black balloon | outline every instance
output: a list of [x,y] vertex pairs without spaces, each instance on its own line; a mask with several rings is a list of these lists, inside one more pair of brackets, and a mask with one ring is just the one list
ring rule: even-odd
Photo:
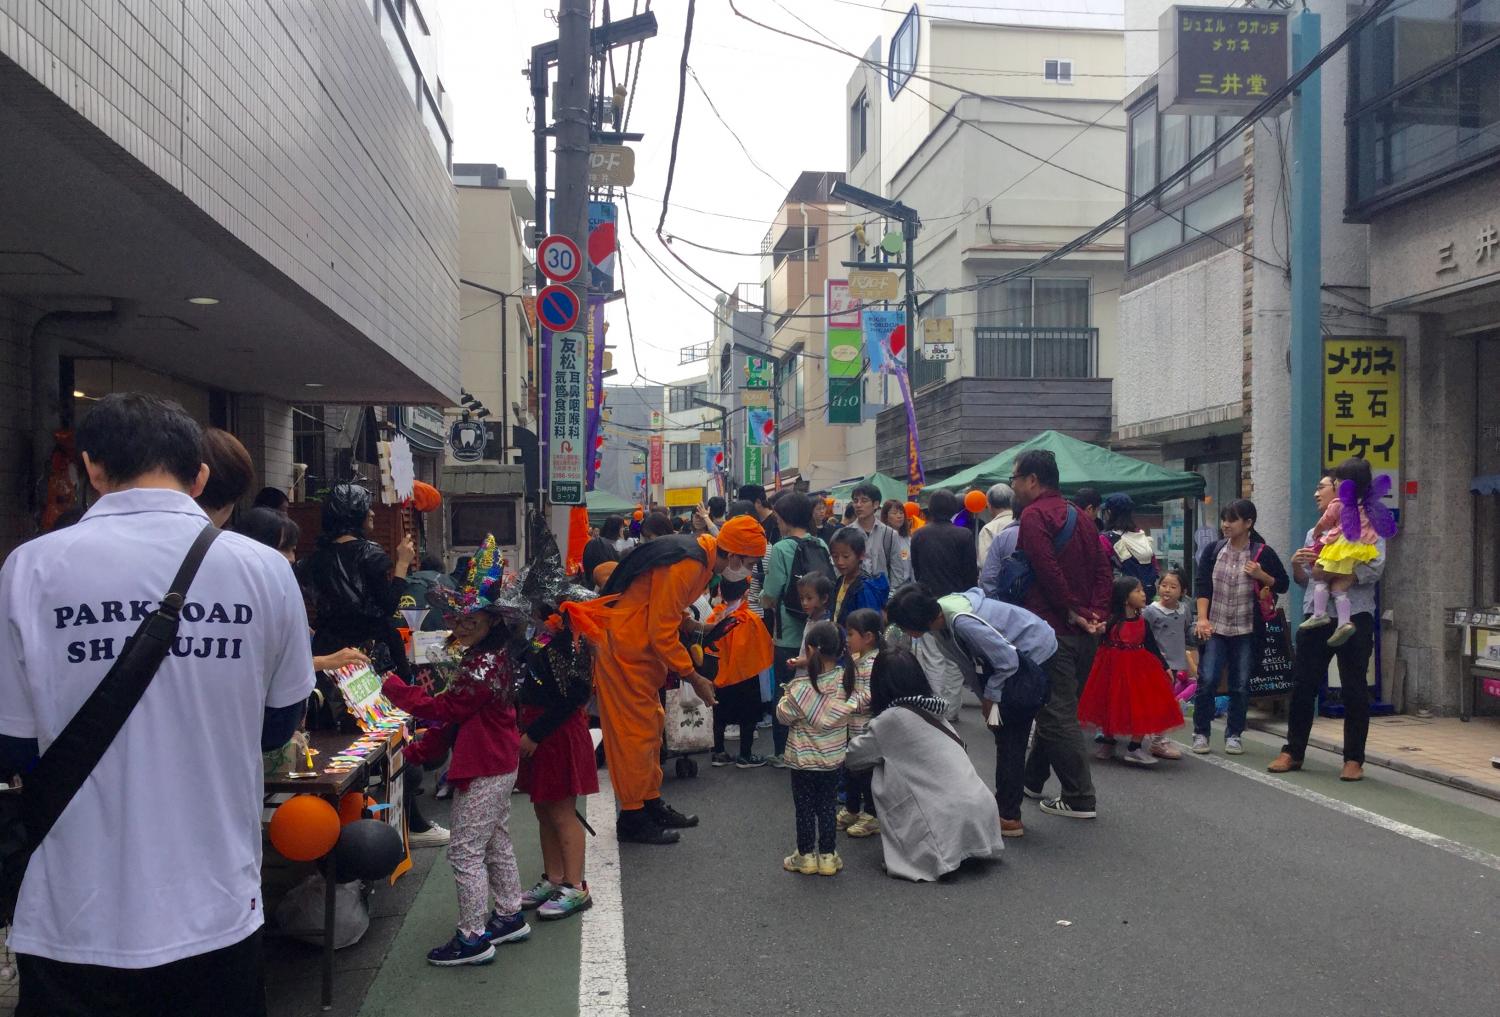
[[359,879],[373,881],[389,877],[406,854],[401,835],[393,826],[379,819],[361,819],[343,827],[333,852],[336,870],[340,881]]

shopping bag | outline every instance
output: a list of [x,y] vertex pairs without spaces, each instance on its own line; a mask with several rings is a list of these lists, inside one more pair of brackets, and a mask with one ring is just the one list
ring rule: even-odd
[[1290,635],[1290,627],[1284,612],[1278,608],[1272,618],[1263,622],[1259,632],[1258,656],[1249,681],[1249,697],[1260,697],[1286,694],[1292,691],[1295,685],[1294,664]]
[[665,692],[665,745],[669,752],[698,752],[710,750],[713,744],[712,708],[705,704],[689,684],[684,683]]
[[[325,895],[325,884],[321,874],[313,873],[289,890],[276,909],[277,924],[283,933],[317,946],[323,946]],[[335,891],[334,949],[343,949],[359,942],[368,929],[370,921],[369,913],[357,883],[338,884]]]

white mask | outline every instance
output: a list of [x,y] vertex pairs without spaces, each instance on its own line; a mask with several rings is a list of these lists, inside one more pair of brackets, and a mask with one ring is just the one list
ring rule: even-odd
[[721,575],[721,579],[731,582],[738,582],[747,580],[750,576],[750,569],[742,564],[727,566]]

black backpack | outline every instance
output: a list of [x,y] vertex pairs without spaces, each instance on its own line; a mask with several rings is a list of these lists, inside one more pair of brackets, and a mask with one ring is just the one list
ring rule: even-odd
[[[1032,565],[1024,552],[1018,547],[1002,561],[996,580],[996,599],[1022,607],[1035,579]],[[1053,554],[1059,553],[1073,537],[1077,521],[1077,509],[1069,504],[1065,523],[1053,539]]]
[[793,538],[796,542],[787,583],[781,595],[781,606],[791,617],[805,622],[807,616],[801,605],[798,583],[807,576],[821,574],[834,583],[835,571],[828,551],[816,537],[808,536],[801,538]]

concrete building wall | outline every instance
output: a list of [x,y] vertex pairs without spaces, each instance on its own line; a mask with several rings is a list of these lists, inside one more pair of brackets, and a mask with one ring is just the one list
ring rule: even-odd
[[[525,404],[526,358],[526,315],[519,299],[502,300],[494,294],[464,285],[459,293],[460,341],[463,386],[491,411],[490,422],[499,423],[503,417],[514,423],[512,404]],[[459,258],[461,277],[507,293],[520,293],[525,277],[525,236],[510,188],[458,186],[456,190],[460,225]],[[507,342],[502,354],[502,335]]]
[[76,0],[66,5],[25,2],[0,8],[0,52],[46,86],[169,187],[182,193],[257,254],[439,390],[457,390],[459,372],[456,342],[456,217],[446,167],[422,123],[414,95],[406,92],[366,0],[272,0],[266,3]]

